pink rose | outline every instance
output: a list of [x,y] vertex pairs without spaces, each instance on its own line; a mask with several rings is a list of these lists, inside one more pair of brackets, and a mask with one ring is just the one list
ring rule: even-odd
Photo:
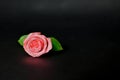
[[50,38],[48,38],[40,33],[41,32],[36,32],[32,33],[28,34],[28,35],[25,39],[23,43],[24,50],[31,56],[34,57],[38,57],[48,52],[52,49],[52,43]]

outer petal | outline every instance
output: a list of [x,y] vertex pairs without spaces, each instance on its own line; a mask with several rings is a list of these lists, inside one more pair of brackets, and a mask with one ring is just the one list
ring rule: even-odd
[[52,48],[52,43],[50,38],[47,38],[48,45],[46,49],[46,53],[49,52]]
[[34,33],[29,33],[32,34],[41,35],[41,32],[32,32]]

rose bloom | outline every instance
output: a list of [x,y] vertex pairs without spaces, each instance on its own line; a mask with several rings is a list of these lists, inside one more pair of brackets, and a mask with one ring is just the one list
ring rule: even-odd
[[23,47],[26,52],[31,56],[34,57],[38,57],[48,52],[52,49],[52,43],[50,38],[48,38],[44,35],[43,35],[39,32],[33,32],[35,33],[30,33],[25,39],[23,43]]

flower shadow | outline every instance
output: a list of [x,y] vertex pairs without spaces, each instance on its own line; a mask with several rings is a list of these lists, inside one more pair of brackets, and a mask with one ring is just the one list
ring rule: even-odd
[[39,56],[43,58],[44,58],[56,56],[61,55],[65,52],[63,51],[51,51],[47,53],[42,55],[43,56]]

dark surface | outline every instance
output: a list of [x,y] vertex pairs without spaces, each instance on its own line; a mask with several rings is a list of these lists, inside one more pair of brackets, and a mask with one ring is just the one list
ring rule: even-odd
[[[92,1],[91,3],[86,0],[87,2],[82,1],[78,2],[75,0],[75,2],[65,0],[56,2],[57,4],[55,5],[54,0],[48,3],[46,0],[42,4],[46,4],[42,8],[36,9],[35,4],[39,1],[15,0],[10,2],[7,0],[3,0],[5,1],[1,1],[0,10],[0,35],[1,33],[0,43],[1,47],[0,48],[0,80],[70,80],[93,79],[111,79],[113,76],[112,69],[117,70],[118,64],[118,59],[116,54],[120,52],[119,49],[120,48],[119,43],[120,43],[119,34],[120,34],[119,29],[120,24],[119,22],[120,18],[118,0],[103,0],[106,2],[101,2],[100,0]],[[22,47],[17,43],[18,38],[23,34],[27,34],[31,32],[35,32],[37,31],[41,32],[47,36],[51,36],[55,37],[62,43],[64,50],[59,52],[50,51],[49,53],[38,58],[33,58],[26,54]],[[66,1],[69,4],[61,8],[61,4]],[[87,5],[79,5],[78,3],[82,3]],[[113,56],[116,56],[116,57],[113,63]],[[51,6],[53,3],[56,8]]]

